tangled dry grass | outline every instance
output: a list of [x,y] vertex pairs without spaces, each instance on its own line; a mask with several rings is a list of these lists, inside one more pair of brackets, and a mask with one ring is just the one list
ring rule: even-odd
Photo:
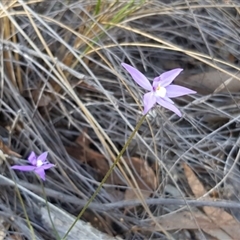
[[[0,214],[2,225],[1,231],[6,239],[32,239],[32,228],[36,239],[54,239],[53,231],[44,221],[41,209],[45,204],[45,198],[55,210],[76,216],[96,189],[114,159],[123,146],[141,116],[141,91],[119,65],[123,62],[130,63],[146,74],[150,79],[162,72],[177,67],[182,67],[186,71],[176,82],[196,90],[198,94],[176,100],[184,115],[181,119],[168,111],[158,108],[151,112],[127,150],[123,161],[108,180],[98,196],[85,213],[82,219],[106,234],[127,239],[165,239],[169,237],[177,239],[234,239],[238,236],[239,202],[239,119],[240,87],[239,64],[240,4],[237,0],[219,1],[202,0],[196,1],[181,0],[161,1],[106,1],[36,0],[30,1],[13,0],[0,2],[1,39],[0,124],[1,150],[6,156],[2,155],[0,182]],[[32,150],[38,153],[49,151],[49,161],[56,164],[56,168],[47,172],[47,180],[44,184],[44,192],[36,176],[30,173],[13,172],[9,166],[26,158]],[[208,209],[224,209],[224,215],[215,215]],[[224,220],[216,225],[216,218]],[[232,230],[224,221],[231,222]]]

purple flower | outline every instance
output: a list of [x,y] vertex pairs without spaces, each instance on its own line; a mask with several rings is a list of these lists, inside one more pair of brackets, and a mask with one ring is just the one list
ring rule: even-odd
[[143,100],[144,104],[144,115],[157,103],[163,107],[168,109],[176,113],[180,118],[182,114],[174,104],[174,102],[169,98],[173,98],[185,95],[191,94],[195,94],[196,92],[190,89],[181,86],[175,85],[170,85],[173,81],[180,73],[184,69],[178,68],[165,72],[153,80],[153,84],[151,85],[147,78],[139,71],[133,67],[125,63],[120,64],[125,68],[135,81],[139,85],[146,90],[150,92],[144,94]]
[[34,171],[41,179],[45,180],[45,170],[55,166],[55,165],[48,162],[47,159],[48,152],[44,152],[37,157],[35,153],[32,151],[28,158],[28,160],[31,165],[23,166],[19,165],[15,165],[10,168],[22,171]]

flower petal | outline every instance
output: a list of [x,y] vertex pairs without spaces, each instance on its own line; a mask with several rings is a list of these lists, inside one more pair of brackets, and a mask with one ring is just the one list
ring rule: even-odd
[[174,102],[167,96],[166,95],[163,99],[168,102],[172,104],[174,104]]
[[168,109],[172,111],[178,115],[180,118],[182,115],[178,108],[174,105],[168,102],[161,98],[157,98],[157,103],[163,107]]
[[149,92],[145,94],[144,95],[143,99],[144,105],[144,115],[153,107],[156,102],[156,98],[153,92]]
[[135,68],[125,63],[121,63],[121,64],[128,72],[132,77],[135,82],[140,86],[146,90],[151,91],[152,89],[152,87],[148,79],[139,71]]
[[49,152],[44,152],[38,156],[37,160],[43,161],[42,162],[42,163],[46,162],[47,157],[48,153]]
[[183,72],[183,69],[179,68],[175,69],[162,73],[159,77],[158,77],[153,80],[156,81],[160,81],[161,86],[164,87],[165,87],[172,83],[175,78],[179,75],[182,70]]
[[37,167],[33,166],[27,165],[28,166],[15,165],[11,167],[11,169],[23,171],[32,171]]
[[197,93],[197,92],[185,87],[180,86],[176,85],[170,85],[166,87],[167,92],[167,96],[171,98],[173,98],[181,96],[190,94],[194,94]]
[[45,170],[50,168],[55,167],[55,165],[50,163],[46,164],[45,164],[40,167],[41,168]]
[[36,154],[32,151],[29,156],[28,159],[28,160],[32,165],[36,165],[37,158]]
[[35,169],[34,173],[35,172],[38,176],[39,174],[39,177],[43,180],[45,180],[45,173],[44,169],[40,167],[40,168]]

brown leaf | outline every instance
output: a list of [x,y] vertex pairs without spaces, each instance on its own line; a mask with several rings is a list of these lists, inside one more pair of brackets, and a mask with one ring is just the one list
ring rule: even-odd
[[105,158],[103,155],[93,150],[86,146],[80,146],[78,147],[66,147],[68,154],[77,159],[82,163],[85,163],[92,167],[98,173],[100,178],[103,178],[107,171],[108,171],[109,167]]
[[[105,176],[110,167],[106,158],[100,153],[91,149],[89,146],[90,141],[85,137],[86,131],[85,133],[78,137],[76,141],[79,147],[70,147],[66,148],[67,152],[74,157],[80,161],[89,165],[96,170],[99,176],[100,180]],[[156,177],[154,172],[151,167],[147,164],[147,162],[139,158],[134,157],[130,158],[124,158],[134,177],[134,178],[142,192],[145,198],[147,198],[157,186]],[[106,183],[116,185],[122,186],[126,185],[123,178],[118,172],[116,167],[107,180]],[[134,199],[136,198],[134,194],[132,189],[128,189],[126,192],[125,199]],[[115,196],[119,195],[115,191]],[[121,167],[124,169],[124,166]],[[128,176],[130,180],[130,176]]]
[[67,150],[68,154],[77,159],[82,163],[88,164],[90,166],[97,172],[98,176],[97,180],[101,180],[109,169],[109,166],[104,156],[100,153],[91,149],[89,146],[90,142],[89,138],[85,135],[87,135],[87,131],[85,128],[82,133],[75,141],[78,146],[76,147],[66,147],[66,152]]
[[4,154],[8,155],[12,156],[10,155],[20,158],[23,157],[17,153],[13,151],[0,140],[0,149]]
[[206,192],[202,184],[198,179],[191,169],[188,165],[184,163],[183,165],[184,169],[184,172],[190,187],[196,198],[199,198],[203,196]]
[[[225,73],[216,70],[214,71],[206,72],[193,75],[185,74],[181,75],[176,79],[176,83],[180,82],[184,84],[184,83],[188,82],[192,86],[194,86],[194,91],[195,89],[198,93],[207,94],[215,92],[213,91],[220,92],[226,92],[231,91],[236,92],[240,90],[240,80],[236,79]],[[237,77],[240,78],[240,74],[236,72],[230,72]]]
[[125,159],[129,166],[132,166],[133,164],[133,173],[137,180],[138,180],[139,184],[138,184],[141,189],[144,189],[149,190],[149,187],[151,190],[155,190],[157,186],[157,183],[155,174],[151,167],[149,166],[147,162],[142,159],[134,157],[130,158],[132,159]]
[[[174,230],[185,229],[191,230],[199,229],[199,227],[205,232],[210,235],[220,240],[229,240],[234,239],[227,234],[227,233],[220,229],[219,228],[215,223],[211,222],[211,220],[202,213],[199,211],[190,212],[184,211],[183,212],[179,212],[173,213],[159,218],[159,223],[162,227],[168,231]],[[230,231],[232,227],[230,223],[226,224],[226,228]],[[234,228],[238,227],[236,224]],[[155,230],[157,229],[152,229]]]
[[43,107],[48,106],[48,105],[52,100],[49,94],[43,93],[39,90],[32,90],[31,92],[33,100],[38,107]]
[[[240,231],[239,224],[232,216],[222,209],[213,207],[203,207],[203,209],[206,214],[219,228],[223,230],[227,233],[234,239],[238,239],[240,235]],[[196,198],[199,198],[203,196],[206,192],[202,184],[198,179],[192,170],[184,163],[183,165],[185,174],[189,184]]]

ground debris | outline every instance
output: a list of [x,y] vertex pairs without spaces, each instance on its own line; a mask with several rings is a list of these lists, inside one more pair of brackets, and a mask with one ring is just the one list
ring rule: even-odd
[[[81,239],[96,240],[102,240],[100,239],[109,240],[119,240],[122,238],[117,238],[109,236],[101,232],[94,228],[89,224],[81,220],[79,220],[68,235],[67,240],[75,240],[81,238]],[[57,211],[57,210],[50,207],[50,209],[51,217],[57,231],[61,238],[64,236],[64,235],[68,230],[75,219],[74,217],[70,215],[66,212],[62,210]],[[53,230],[51,222],[48,211],[46,207],[42,207],[41,210],[42,217],[43,223],[44,223],[46,228]]]

